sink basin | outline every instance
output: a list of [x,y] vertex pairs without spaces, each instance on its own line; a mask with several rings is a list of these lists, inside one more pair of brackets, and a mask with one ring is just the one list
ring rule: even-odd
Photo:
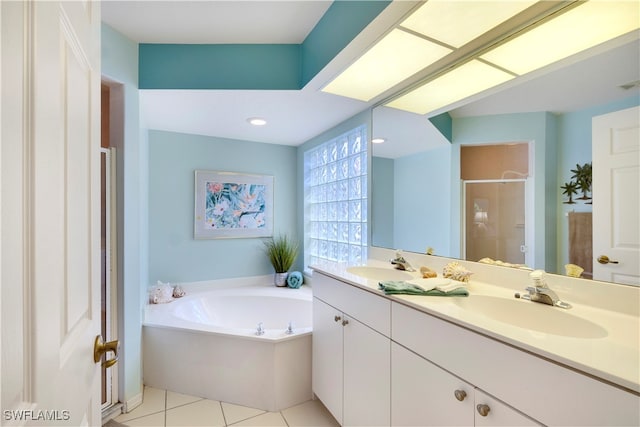
[[413,275],[408,272],[391,268],[376,267],[368,266],[355,266],[353,267],[348,267],[346,272],[368,279],[381,281],[392,280],[409,280],[415,278]]
[[602,338],[608,335],[607,331],[597,324],[574,315],[568,310],[520,299],[510,299],[480,295],[471,295],[467,298],[457,299],[456,303],[466,310],[478,313],[498,321],[525,329],[555,335],[577,338]]

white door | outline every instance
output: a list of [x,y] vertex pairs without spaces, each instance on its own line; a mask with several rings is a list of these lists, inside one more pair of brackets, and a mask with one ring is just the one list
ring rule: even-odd
[[[635,107],[592,118],[593,188],[593,254],[595,258],[593,264],[594,279],[620,283],[640,285],[640,107]],[[597,260],[604,255],[611,261],[602,260]]]
[[[101,425],[99,365],[93,359],[94,339],[100,332],[100,246],[99,130],[100,126],[100,3],[88,1],[3,2],[2,7],[2,221],[3,228],[2,275],[2,339],[3,343],[2,396],[3,422],[48,425]],[[9,224],[5,215],[7,203],[20,202],[14,206],[22,214]],[[14,314],[5,304],[5,294],[21,305]],[[5,343],[14,343],[11,356],[4,359]],[[14,273],[14,277],[5,275],[5,268]],[[12,230],[5,241],[5,228]],[[3,73],[8,69],[14,72],[7,76]],[[21,282],[11,280],[19,274]]]

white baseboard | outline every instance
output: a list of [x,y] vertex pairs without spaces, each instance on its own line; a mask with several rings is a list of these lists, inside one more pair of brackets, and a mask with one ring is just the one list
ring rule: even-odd
[[126,413],[130,412],[143,403],[143,393],[139,393],[130,399],[125,402],[123,402],[123,408],[121,412]]

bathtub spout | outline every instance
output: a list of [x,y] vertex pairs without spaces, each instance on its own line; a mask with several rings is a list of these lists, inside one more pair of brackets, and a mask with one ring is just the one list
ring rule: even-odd
[[263,322],[259,322],[257,326],[257,328],[255,334],[259,336],[264,335],[265,331],[264,327],[263,326]]

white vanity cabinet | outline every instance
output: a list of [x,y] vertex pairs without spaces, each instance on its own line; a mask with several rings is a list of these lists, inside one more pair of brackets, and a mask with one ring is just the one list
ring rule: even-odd
[[[474,325],[467,327],[455,321],[447,321],[421,308],[419,299],[389,298],[351,283],[348,279],[341,280],[316,270],[313,281],[313,391],[340,423],[346,426],[416,426],[439,425],[474,426],[524,425],[640,426],[640,396],[627,390],[536,353],[536,349],[525,350],[492,331],[478,331]],[[615,353],[610,358],[615,364]]]
[[356,426],[388,426],[390,422],[390,301],[368,292],[346,284],[316,272],[314,277],[313,322],[313,391],[341,425]]
[[392,342],[391,357],[393,368],[391,391],[391,410],[392,416],[391,425],[398,426],[474,426],[474,399],[472,386],[429,362],[416,354],[397,344]]
[[391,359],[393,368],[392,377],[391,411],[392,415],[391,425],[396,426],[532,426],[540,425],[502,402],[493,398],[475,387],[398,344],[392,343]]
[[[527,415],[505,423],[519,425],[530,418],[546,425],[615,426],[640,425],[640,400],[637,395],[519,349],[404,305],[394,302],[392,306],[392,337],[394,341],[478,388],[475,392],[475,404],[482,404],[483,398],[491,408],[489,415],[498,413],[499,405],[518,409],[508,411],[501,409],[500,421],[475,416],[475,425],[497,425],[508,416],[519,416],[518,411]],[[492,396],[499,399],[491,403]]]

